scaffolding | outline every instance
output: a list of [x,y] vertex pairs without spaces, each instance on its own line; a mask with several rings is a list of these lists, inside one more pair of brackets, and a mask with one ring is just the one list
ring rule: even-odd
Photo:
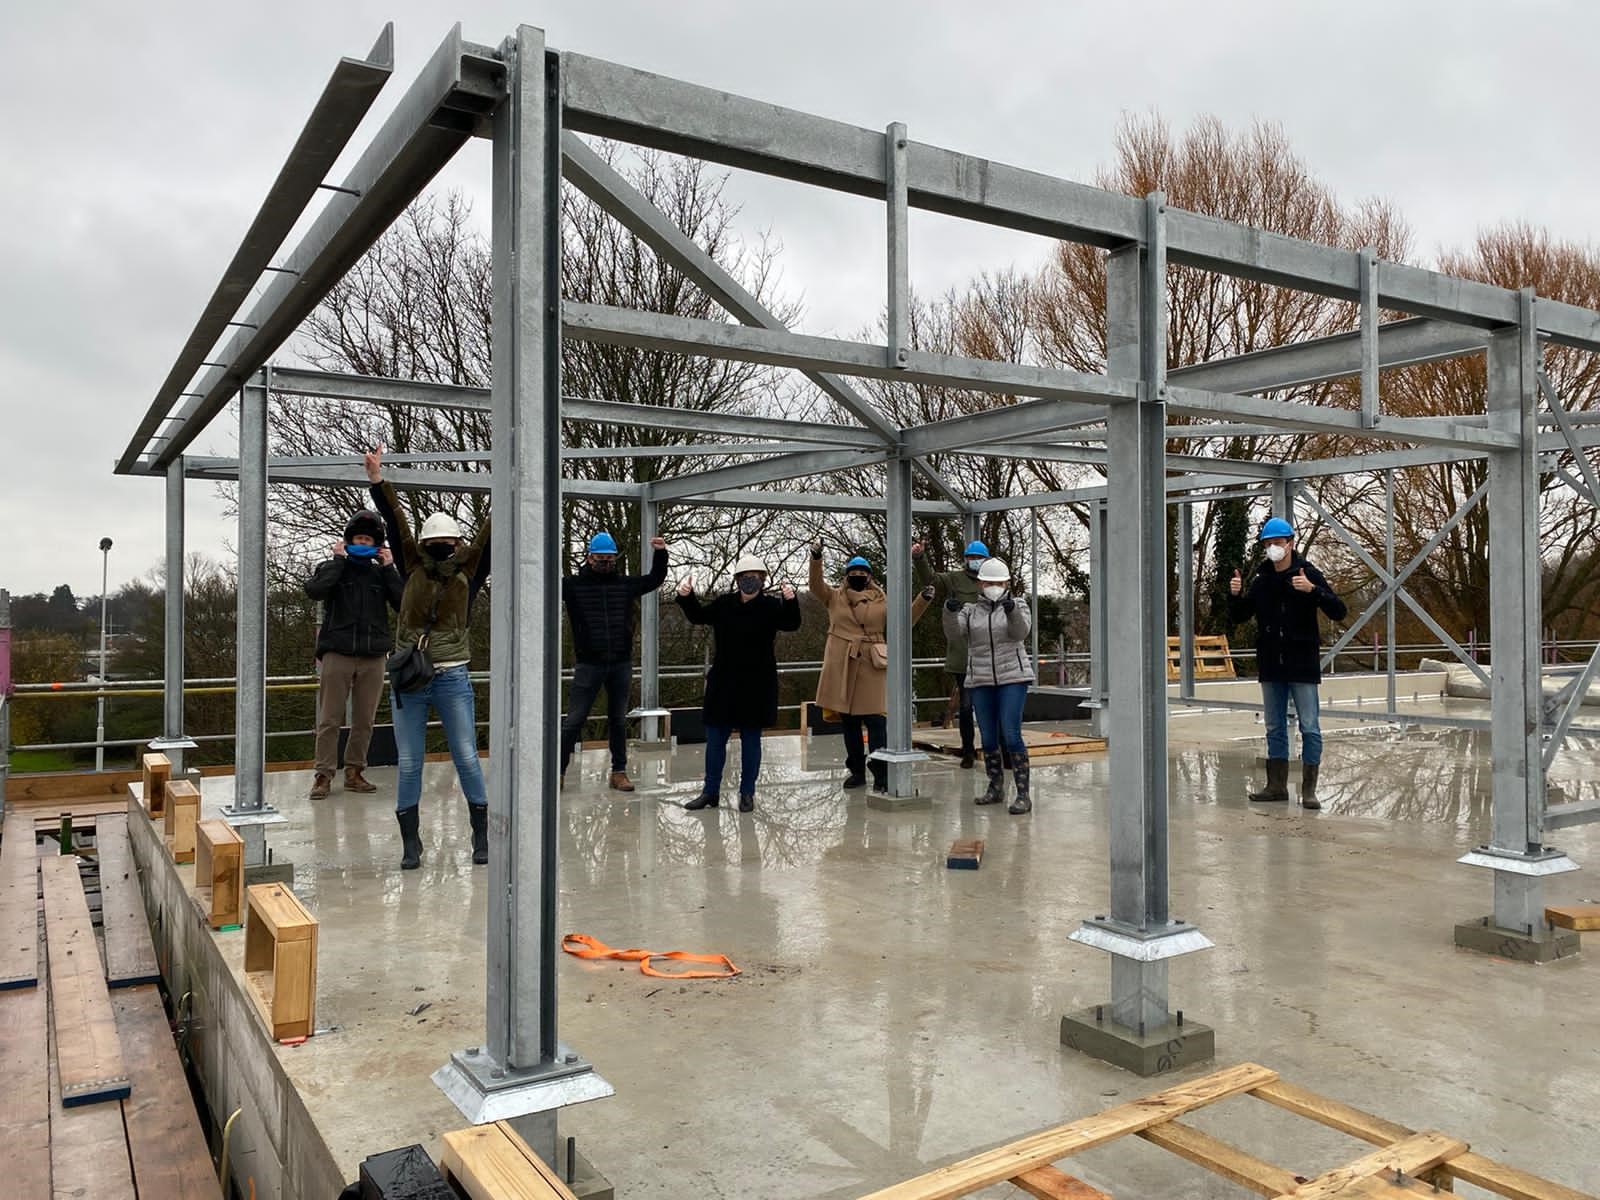
[[[211,299],[116,466],[118,473],[165,476],[167,491],[166,737],[181,738],[184,481],[229,480],[238,484],[240,580],[235,821],[261,832],[274,816],[262,800],[266,486],[363,486],[357,457],[267,458],[268,398],[307,396],[481,410],[492,416],[491,471],[442,473],[426,468],[472,455],[430,455],[385,473],[397,487],[488,491],[494,513],[489,882],[485,1035],[434,1077],[472,1121],[520,1114],[535,1149],[554,1152],[556,1109],[612,1091],[584,1058],[558,1040],[556,1008],[560,502],[564,494],[635,502],[648,537],[664,505],[684,503],[885,514],[889,590],[910,594],[912,518],[921,515],[973,522],[984,512],[1088,504],[1092,590],[1090,700],[1110,744],[1110,899],[1073,937],[1110,955],[1109,1030],[1130,1043],[1172,1035],[1210,1049],[1170,1003],[1168,963],[1212,943],[1169,911],[1167,757],[1167,505],[1179,505],[1180,703],[1194,703],[1192,503],[1259,494],[1285,517],[1303,504],[1371,570],[1383,589],[1326,658],[1382,611],[1390,628],[1387,713],[1395,720],[1393,611],[1401,602],[1492,686],[1493,797],[1491,841],[1461,860],[1492,872],[1493,913],[1464,924],[1539,943],[1545,878],[1578,865],[1545,841],[1549,830],[1593,815],[1546,808],[1544,772],[1600,664],[1600,649],[1548,710],[1539,685],[1539,472],[1555,470],[1590,504],[1600,493],[1586,450],[1600,435],[1585,414],[1569,413],[1540,370],[1544,344],[1600,351],[1600,312],[1230,222],[909,140],[904,124],[869,130],[547,46],[541,30],[522,26],[495,48],[449,33],[340,185],[324,179],[393,69],[390,29],[365,59],[342,59]],[[493,387],[480,389],[292,369],[271,361],[306,316],[459,149],[475,136],[492,140]],[[886,340],[878,345],[793,332],[588,146],[588,135],[881,200],[888,269]],[[1107,371],[1102,375],[925,352],[909,339],[908,210],[914,208],[1098,247],[1107,257]],[[840,406],[839,422],[699,413],[561,395],[563,338],[787,367],[801,372]],[[1358,331],[1169,370],[1166,277],[1171,263],[1356,303]],[[564,178],[720,303],[731,323],[561,300],[559,189]],[[752,442],[723,448],[749,460],[672,480],[635,484],[561,479],[562,419],[650,425]],[[1493,664],[1487,674],[1405,590],[1406,579],[1475,504],[1489,506]],[[1410,563],[1395,564],[1393,472],[1410,465],[1486,458],[1489,477]],[[929,461],[944,452],[1042,457],[1103,467],[1104,486],[1004,497],[963,496]],[[1479,353],[1488,359],[1485,411],[1453,417],[1399,417],[1382,406],[1383,370]],[[1284,464],[1227,462],[1168,452],[1169,442],[1229,435],[1285,436],[1333,433],[1371,448],[1348,458]],[[1388,540],[1382,562],[1300,486],[1307,478],[1386,470]],[[860,378],[956,388],[1022,400],[936,423],[898,427],[855,385]],[[889,606],[889,795],[914,794],[909,612]],[[786,490],[771,485],[868,465],[883,472],[883,496],[854,498]],[[239,458],[199,458],[188,447],[238,396]],[[1283,388],[1357,377],[1358,409],[1274,398]],[[642,708],[659,708],[656,614],[644,606]],[[276,251],[320,187],[337,194],[285,259]],[[258,280],[264,292],[244,316],[235,311]],[[940,498],[912,496],[919,475]]]

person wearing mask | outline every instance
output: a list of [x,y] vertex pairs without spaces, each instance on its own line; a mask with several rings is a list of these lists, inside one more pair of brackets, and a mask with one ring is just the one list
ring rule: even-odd
[[333,545],[331,558],[320,564],[303,586],[307,596],[321,603],[323,614],[317,637],[318,696],[312,800],[328,798],[337,766],[338,742],[348,703],[350,711],[350,732],[344,755],[344,791],[373,794],[378,788],[364,777],[378,703],[381,697],[387,657],[393,647],[388,611],[399,608],[405,585],[385,544],[384,520],[375,512],[363,509],[346,524],[343,539]]
[[653,554],[650,572],[640,576],[620,574],[618,545],[610,533],[601,531],[590,539],[585,560],[576,573],[563,579],[562,596],[570,623],[575,664],[567,711],[561,727],[561,771],[563,777],[600,689],[606,690],[608,732],[611,761],[610,788],[627,793],[636,790],[626,773],[627,754],[626,717],[631,687],[634,624],[637,599],[659,590],[669,569],[666,542],[660,536],[650,540]]
[[[874,580],[868,559],[858,555],[846,562],[843,586],[831,587],[824,578],[821,541],[811,546],[809,591],[828,612],[829,628],[815,701],[827,712],[837,713],[842,721],[847,775],[842,786],[849,789],[865,786],[867,757],[863,750],[863,729],[871,752],[886,746],[886,672],[889,652],[885,641],[888,596]],[[926,610],[934,595],[931,585],[912,598],[911,619],[914,624]],[[880,759],[869,760],[875,791],[885,791],[887,786],[887,766]]]
[[[953,597],[964,605],[974,603],[979,599],[978,571],[989,555],[988,547],[981,541],[968,542],[964,552],[964,568],[935,574],[928,562],[922,543],[913,543],[911,547],[916,581],[919,587],[934,586],[936,600],[942,595],[946,602]],[[962,635],[947,635],[945,670],[954,682],[958,699],[958,719],[961,742],[961,768],[970,769],[975,765],[975,735],[972,703],[965,681],[967,662],[967,645]]]
[[453,516],[439,511],[427,517],[414,537],[391,484],[382,478],[381,446],[365,454],[365,464],[374,505],[383,518],[398,570],[405,579],[396,630],[396,645],[424,645],[435,671],[430,681],[416,691],[391,690],[399,775],[397,818],[402,840],[402,869],[417,869],[422,853],[418,816],[429,706],[440,719],[468,810],[474,864],[488,863],[486,786],[478,753],[474,694],[469,675],[471,653],[469,621],[471,607],[489,574],[491,525],[488,517],[469,543]]
[[966,604],[952,594],[944,604],[943,623],[948,638],[961,637],[967,646],[966,680],[982,742],[988,787],[975,803],[983,806],[1002,802],[1005,794],[1003,753],[1010,758],[1015,795],[1007,810],[1015,816],[1031,812],[1031,767],[1021,728],[1024,703],[1035,674],[1028,645],[1032,617],[1024,600],[1012,594],[1010,570],[1000,559],[990,557],[982,563],[977,573],[978,599]]
[[677,587],[677,602],[690,624],[711,626],[715,638],[714,658],[706,677],[703,717],[706,736],[706,772],[702,792],[684,807],[693,811],[718,806],[728,740],[735,728],[739,731],[741,758],[738,811],[753,812],[756,785],[761,763],[763,729],[776,724],[779,692],[775,640],[779,632],[794,632],[801,627],[801,611],[794,587],[786,581],[775,596],[764,591],[769,570],[759,558],[745,554],[734,565],[734,588],[703,604],[694,592],[692,576],[684,579]]
[[1321,677],[1319,611],[1336,621],[1344,619],[1348,609],[1318,568],[1293,549],[1294,532],[1288,521],[1274,516],[1263,525],[1258,539],[1265,556],[1246,583],[1242,571],[1235,569],[1230,585],[1229,613],[1234,624],[1255,619],[1258,631],[1256,653],[1267,738],[1266,787],[1248,794],[1252,802],[1287,802],[1290,749],[1287,720],[1288,703],[1292,698],[1302,737],[1302,778],[1299,803],[1308,810],[1321,809],[1317,788],[1323,745],[1319,716],[1319,688]]

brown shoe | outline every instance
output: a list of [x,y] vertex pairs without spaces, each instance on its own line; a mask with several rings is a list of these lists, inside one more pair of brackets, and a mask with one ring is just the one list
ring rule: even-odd
[[626,792],[633,792],[636,788],[624,771],[613,771],[610,776],[609,783],[610,789]]
[[332,774],[319,772],[315,776],[314,781],[309,794],[309,798],[315,800],[327,798],[330,794],[332,779]]
[[343,786],[346,791],[361,793],[373,793],[378,790],[377,786],[364,778],[361,767],[346,767]]

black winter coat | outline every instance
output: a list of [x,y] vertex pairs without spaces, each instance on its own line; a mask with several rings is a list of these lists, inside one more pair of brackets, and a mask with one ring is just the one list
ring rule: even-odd
[[778,679],[774,645],[777,632],[793,632],[801,627],[801,610],[797,598],[788,600],[765,593],[745,602],[733,591],[703,604],[695,594],[676,598],[687,620],[694,624],[712,626],[715,638],[714,658],[706,679],[703,719],[706,724],[737,728],[768,727],[777,723]]
[[576,662],[606,665],[631,660],[636,599],[659,589],[665,579],[668,567],[667,549],[655,550],[650,573],[638,576],[596,573],[585,563],[576,574],[563,579],[562,593],[571,627]]
[[[1229,596],[1229,614],[1235,624],[1255,618],[1258,626],[1257,651],[1258,678],[1264,682],[1295,683],[1321,683],[1320,633],[1317,616],[1319,610],[1333,620],[1344,620],[1348,608],[1317,568],[1296,552],[1288,570],[1279,571],[1270,561],[1262,561],[1239,596]],[[1291,580],[1302,569],[1315,590],[1303,593],[1294,589]]]
[[319,565],[304,585],[305,594],[324,605],[324,614],[316,642],[316,657],[330,652],[356,657],[369,657],[388,654],[394,644],[389,624],[388,609],[398,609],[405,584],[394,565],[382,566],[375,560],[336,556]]

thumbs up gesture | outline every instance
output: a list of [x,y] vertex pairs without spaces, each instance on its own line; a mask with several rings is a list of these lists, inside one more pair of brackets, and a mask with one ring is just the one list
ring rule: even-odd
[[694,585],[692,576],[686,576],[680,582],[676,589],[679,596],[687,597],[693,593]]
[[1307,577],[1303,567],[1291,578],[1291,584],[1294,589],[1302,593],[1308,593],[1315,590],[1315,586]]
[[1236,569],[1233,574],[1230,584],[1230,595],[1237,596],[1242,593],[1243,587],[1242,574],[1241,570]]

